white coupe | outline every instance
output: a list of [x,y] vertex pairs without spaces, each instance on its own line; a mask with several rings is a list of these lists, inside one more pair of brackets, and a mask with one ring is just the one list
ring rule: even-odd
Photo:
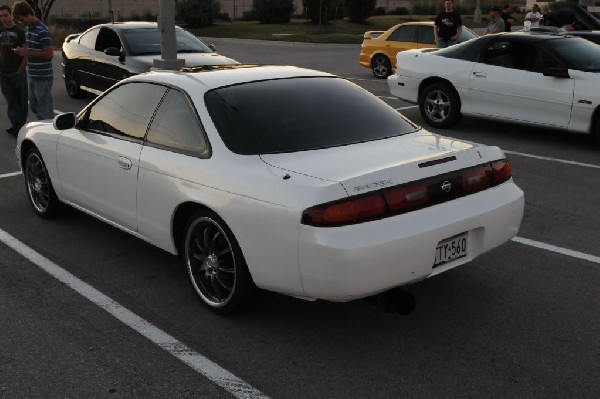
[[482,37],[448,48],[432,52],[410,51],[399,53],[397,57],[397,73],[387,80],[392,94],[407,101],[419,104],[422,116],[429,125],[440,128],[447,128],[457,124],[461,115],[470,115],[544,127],[563,129],[573,132],[591,134],[600,142],[600,46],[582,38],[560,35],[533,33],[509,33]]
[[292,67],[242,66],[190,68],[184,71],[157,71],[129,78],[117,84],[77,114],[61,114],[52,121],[32,122],[19,132],[16,154],[23,171],[28,197],[37,215],[49,218],[67,204],[92,215],[184,259],[194,289],[208,307],[221,314],[245,308],[259,288],[307,299],[345,301],[375,295],[440,273],[467,262],[511,239],[517,232],[523,215],[524,193],[512,182],[510,165],[500,149],[442,137],[417,127],[377,98],[352,83],[325,73]]

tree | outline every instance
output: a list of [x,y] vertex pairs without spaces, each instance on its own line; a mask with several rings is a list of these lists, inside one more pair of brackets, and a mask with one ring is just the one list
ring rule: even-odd
[[177,15],[190,27],[202,27],[211,25],[221,9],[221,3],[217,0],[179,0],[176,4]]
[[375,9],[377,0],[345,0],[344,2],[345,10],[349,17],[351,22],[364,23],[373,13]]
[[290,21],[294,8],[293,0],[253,0],[253,8],[259,21],[266,24],[281,23],[287,23]]
[[48,19],[50,12],[55,0],[25,0],[33,9],[36,17],[42,20],[42,22],[46,23]]
[[319,24],[326,24],[329,20],[337,18],[341,16],[342,7],[340,7],[340,2],[343,0],[303,0],[303,6],[305,10],[306,16],[312,23]]

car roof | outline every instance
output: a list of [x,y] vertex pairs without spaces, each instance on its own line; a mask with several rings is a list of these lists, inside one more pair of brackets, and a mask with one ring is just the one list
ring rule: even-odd
[[93,27],[109,27],[113,29],[118,31],[122,31],[134,29],[149,29],[158,28],[158,24],[156,22],[136,21],[129,21],[125,22],[120,22],[100,24]]
[[234,65],[209,66],[205,66],[182,68],[182,70],[156,70],[135,76],[127,79],[127,81],[148,81],[175,86],[190,90],[191,84],[196,84],[204,87],[204,91],[210,90],[221,87],[251,82],[292,78],[313,77],[335,77],[335,75],[314,70],[290,66],[256,65],[232,64]]
[[495,37],[502,36],[509,38],[518,38],[522,42],[538,42],[550,40],[555,40],[564,39],[568,37],[565,33],[538,32],[512,32],[510,33],[502,33],[495,35]]

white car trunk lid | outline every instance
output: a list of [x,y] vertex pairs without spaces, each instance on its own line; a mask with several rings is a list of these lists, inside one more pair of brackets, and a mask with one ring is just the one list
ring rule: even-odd
[[496,147],[487,147],[463,141],[443,137],[423,130],[392,138],[320,150],[278,154],[267,154],[260,156],[266,164],[289,171],[325,180],[342,183],[349,195],[352,195],[401,184],[481,164],[503,158],[502,152]]

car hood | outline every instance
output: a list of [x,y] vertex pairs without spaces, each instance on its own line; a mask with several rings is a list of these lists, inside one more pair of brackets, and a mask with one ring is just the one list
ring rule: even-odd
[[[177,58],[185,60],[185,66],[189,67],[205,65],[219,65],[238,64],[238,62],[230,58],[214,53],[178,53]],[[127,62],[142,69],[149,70],[153,67],[154,60],[160,58],[160,54],[153,55],[131,56],[127,57]]]
[[[401,184],[504,158],[502,151],[496,147],[489,147],[445,137],[421,129],[413,133],[387,139],[332,148],[291,153],[261,155],[261,159],[270,166],[276,167],[292,172],[342,184],[350,195],[359,192],[366,192],[387,186]],[[443,163],[428,165],[427,161],[435,161],[440,159],[451,159]]]

